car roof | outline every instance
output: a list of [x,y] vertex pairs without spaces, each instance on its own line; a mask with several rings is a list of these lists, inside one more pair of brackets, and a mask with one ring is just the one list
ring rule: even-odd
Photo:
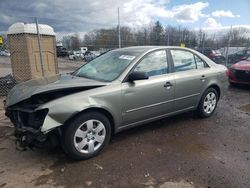
[[139,53],[142,53],[153,50],[162,49],[172,48],[177,49],[187,49],[192,50],[192,49],[180,47],[178,46],[134,46],[130,47],[126,47],[113,50],[116,51],[135,51]]

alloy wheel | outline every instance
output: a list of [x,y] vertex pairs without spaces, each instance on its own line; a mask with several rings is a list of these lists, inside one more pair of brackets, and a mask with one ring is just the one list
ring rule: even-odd
[[215,93],[211,92],[209,92],[206,96],[203,103],[203,108],[206,113],[209,114],[213,112],[216,106],[217,100]]
[[77,150],[82,153],[86,154],[90,154],[94,152],[100,148],[104,141],[106,136],[106,131],[105,127],[103,123],[97,120],[93,119],[92,119],[90,120],[89,120],[80,125],[76,131],[74,137],[74,145]]

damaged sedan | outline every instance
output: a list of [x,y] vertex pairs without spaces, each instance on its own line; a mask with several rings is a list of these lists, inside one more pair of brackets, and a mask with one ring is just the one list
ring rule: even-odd
[[5,102],[6,114],[15,126],[15,136],[20,147],[34,147],[55,146],[60,144],[67,155],[76,160],[88,159],[100,153],[108,143],[113,134],[129,128],[188,111],[196,111],[199,116],[203,118],[210,117],[215,111],[217,103],[223,92],[223,85],[226,80],[226,69],[223,65],[219,65],[200,53],[187,48],[142,46],[117,49],[109,52],[87,63],[72,73],[27,81],[16,86],[9,92]]

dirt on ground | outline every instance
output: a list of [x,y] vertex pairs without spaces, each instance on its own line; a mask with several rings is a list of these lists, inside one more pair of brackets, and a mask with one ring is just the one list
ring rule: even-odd
[[219,188],[223,187],[230,188],[238,188],[250,187],[250,97],[250,88],[244,87],[229,87],[219,103],[216,111],[212,117],[205,119],[199,119],[191,112],[158,121],[125,131],[113,136],[111,142],[105,150],[98,156],[92,159],[78,162],[70,160],[59,148],[52,150],[38,149],[23,151],[16,150],[15,145],[15,139],[13,135],[13,128],[10,122],[4,115],[2,102],[3,98],[1,98],[0,105],[0,188],[15,187],[127,187],[148,187],[171,188],[181,187],[190,188],[194,187],[215,188]]

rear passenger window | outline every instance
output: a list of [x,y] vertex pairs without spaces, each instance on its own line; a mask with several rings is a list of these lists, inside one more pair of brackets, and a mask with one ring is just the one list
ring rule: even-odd
[[175,72],[185,71],[189,70],[193,70],[196,69],[196,63],[193,54],[189,52],[181,50],[171,50],[171,53],[174,64],[175,70]]
[[208,66],[205,62],[198,57],[199,56],[194,55],[197,67],[197,69],[201,69],[209,67]]

